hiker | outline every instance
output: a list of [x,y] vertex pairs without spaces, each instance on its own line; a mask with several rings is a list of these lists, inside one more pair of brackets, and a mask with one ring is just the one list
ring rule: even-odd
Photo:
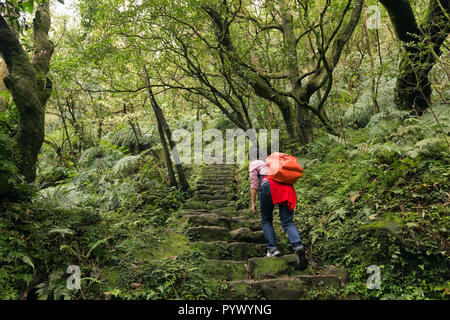
[[273,211],[275,204],[278,204],[281,223],[284,230],[287,234],[289,240],[296,255],[298,268],[305,271],[307,265],[307,261],[305,255],[305,249],[301,241],[299,232],[293,221],[294,210],[297,199],[293,185],[279,183],[267,177],[268,167],[264,159],[260,159],[260,153],[258,149],[256,152],[250,152],[250,164],[249,166],[250,178],[251,200],[252,212],[257,215],[256,200],[256,195],[259,188],[259,195],[261,216],[262,228],[267,244],[267,252],[266,257],[275,257],[281,254],[277,246],[277,242],[272,222],[273,220]]

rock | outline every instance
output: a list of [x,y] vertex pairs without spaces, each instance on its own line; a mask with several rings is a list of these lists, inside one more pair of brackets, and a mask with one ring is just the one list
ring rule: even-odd
[[341,281],[345,283],[348,282],[349,278],[349,273],[347,269],[343,268],[338,268],[334,266],[328,266],[324,272],[323,273],[323,274],[328,275],[332,275],[338,277]]
[[224,200],[212,200],[207,203],[207,207],[208,209],[227,208],[234,208],[236,211],[236,209],[233,202],[232,201]]
[[307,286],[319,289],[327,287],[328,288],[334,288],[336,289],[340,287],[340,283],[339,278],[333,275],[298,275],[293,277],[293,278],[297,278],[302,280]]
[[218,280],[234,281],[235,280],[243,280],[248,279],[248,274],[243,261],[219,260],[208,260],[207,270],[210,276],[215,279]]
[[244,227],[243,227],[230,231],[232,239],[236,241],[246,242],[250,242],[265,243],[263,232],[261,231],[254,232],[248,228]]
[[230,228],[235,229],[237,229],[243,227],[248,228],[253,231],[261,231],[262,229],[261,221],[258,219],[248,219],[245,217],[241,218],[243,219],[237,218],[233,218],[230,222]]
[[260,256],[264,255],[266,252],[266,244],[261,244],[242,242],[233,242],[228,244],[229,251],[231,256],[235,259],[243,260],[247,259],[251,257]]
[[338,288],[339,286],[339,281],[336,276],[324,275],[302,275],[298,276],[273,279],[257,280],[250,280],[232,281],[228,283],[229,290],[226,298],[239,300],[250,299],[285,300],[291,300],[308,299],[307,291],[311,289],[317,289],[329,287]]
[[188,237],[192,240],[203,241],[227,241],[231,239],[231,236],[227,228],[215,226],[200,226],[196,227],[192,227],[188,228],[187,233]]
[[191,199],[187,201],[186,201],[184,205],[185,208],[190,209],[199,209],[206,208],[206,202],[204,201],[202,201]]
[[255,280],[250,280],[232,281],[228,283],[229,289],[229,298],[235,300],[242,300],[246,299],[255,300],[265,299],[270,300],[297,300],[304,296],[305,291],[302,280],[293,278],[287,278],[283,279]]
[[248,260],[249,269],[251,273],[253,279],[258,279],[256,280],[268,278],[269,279],[278,277],[282,275],[290,275],[290,269],[288,263],[285,259],[279,257],[267,258],[252,258]]
[[265,252],[266,245],[262,244],[249,243],[243,242],[232,242],[228,243],[225,241],[197,241],[199,242],[192,243],[203,252],[204,252],[208,259],[214,259],[225,260],[229,259],[238,260],[246,260],[252,257],[258,256],[262,256]]
[[220,216],[216,214],[193,214],[195,215],[189,214],[191,215],[184,215],[181,220],[185,221],[191,225],[196,226],[203,226],[201,225],[208,226],[219,226],[220,222]]
[[231,231],[230,233],[233,240],[237,241],[241,241],[246,242],[246,241],[251,242],[253,239],[254,238],[253,233],[249,228],[241,227],[243,228],[236,229]]

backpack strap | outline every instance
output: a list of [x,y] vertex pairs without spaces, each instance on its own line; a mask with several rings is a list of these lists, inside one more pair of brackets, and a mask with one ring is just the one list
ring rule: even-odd
[[259,190],[262,183],[262,179],[263,177],[267,177],[267,175],[263,175],[259,174],[259,171],[258,174],[258,188]]

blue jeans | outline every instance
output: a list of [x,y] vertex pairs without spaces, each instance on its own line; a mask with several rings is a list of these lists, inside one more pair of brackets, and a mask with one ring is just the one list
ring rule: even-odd
[[[275,248],[277,248],[277,242],[272,222],[273,220],[273,212],[274,206],[271,195],[270,184],[268,180],[264,180],[260,187],[259,192],[260,207],[262,222],[262,227],[268,250]],[[279,210],[281,223],[284,230],[287,234],[292,247],[294,248],[302,244],[298,230],[293,221],[294,211],[290,211],[288,205],[279,204]]]

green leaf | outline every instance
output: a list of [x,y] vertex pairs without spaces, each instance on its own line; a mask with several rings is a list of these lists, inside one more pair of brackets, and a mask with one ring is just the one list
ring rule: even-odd
[[34,269],[35,269],[34,263],[32,262],[31,258],[30,258],[27,256],[22,256],[21,259],[22,257],[22,261],[29,265]]
[[63,236],[68,234],[70,235],[74,234],[74,231],[70,229],[64,228],[53,228],[47,233],[51,234],[52,233],[57,233]]
[[62,245],[61,247],[60,245],[60,250],[66,249],[70,251],[70,252],[81,260],[79,256],[70,246],[66,245]]
[[64,0],[59,0],[57,1],[64,5]]
[[86,258],[89,258],[90,255],[93,250],[99,245],[106,242],[111,238],[113,237],[109,237],[98,241],[92,245],[90,249],[86,255]]
[[29,0],[31,1],[23,2],[22,6],[24,10],[25,11],[31,14],[33,13],[34,9],[34,2],[33,0]]

